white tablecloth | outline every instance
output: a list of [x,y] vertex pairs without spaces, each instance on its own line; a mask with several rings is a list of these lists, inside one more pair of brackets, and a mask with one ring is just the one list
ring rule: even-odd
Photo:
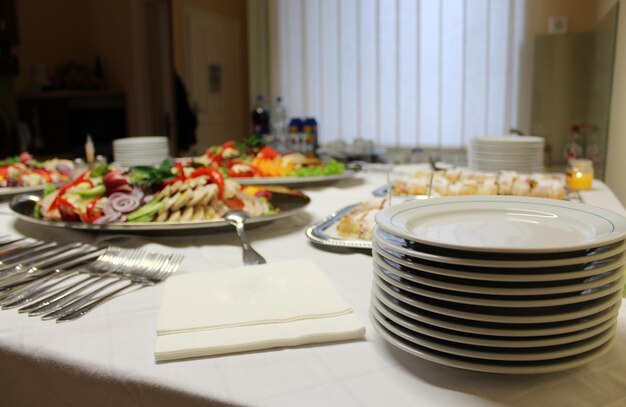
[[[223,404],[269,406],[308,406],[501,405],[626,405],[626,311],[623,304],[619,319],[617,340],[611,351],[585,367],[555,374],[516,376],[477,373],[443,366],[413,357],[387,344],[373,329],[367,317],[372,276],[371,257],[365,253],[337,253],[321,250],[310,244],[304,234],[305,226],[344,206],[369,198],[372,190],[386,182],[383,174],[363,173],[356,178],[329,186],[304,189],[313,200],[304,213],[250,230],[248,234],[255,247],[269,262],[310,257],[324,271],[367,328],[365,340],[319,346],[284,349],[158,364],[154,363],[155,332],[163,285],[144,289],[115,299],[80,320],[61,324],[28,317],[14,310],[0,311],[0,405],[192,405]],[[138,246],[187,255],[180,272],[204,272],[241,265],[241,250],[234,232],[213,233],[205,230],[164,235],[147,235],[119,240],[114,243],[128,247]],[[40,238],[55,238],[93,241],[107,236],[38,227],[14,219],[4,202],[0,207],[0,234],[13,233]],[[610,190],[597,181],[592,191],[583,194],[584,201],[625,214],[625,210]]]

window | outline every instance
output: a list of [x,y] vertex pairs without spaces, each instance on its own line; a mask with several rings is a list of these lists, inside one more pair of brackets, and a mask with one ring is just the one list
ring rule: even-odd
[[314,116],[318,119],[320,139],[323,144],[340,138],[349,143],[357,137],[373,140],[382,145],[408,147],[412,146],[453,148],[464,147],[473,136],[489,134],[506,134],[510,128],[529,129],[530,118],[532,48],[527,21],[529,1],[523,0],[269,0],[269,30],[271,91],[274,96],[283,95],[290,116]]

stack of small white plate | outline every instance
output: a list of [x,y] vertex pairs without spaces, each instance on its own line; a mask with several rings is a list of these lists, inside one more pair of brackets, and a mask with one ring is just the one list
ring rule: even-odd
[[113,141],[113,147],[114,161],[121,166],[155,165],[160,163],[169,156],[169,150],[168,139],[165,137],[131,137],[127,138],[117,139]]
[[597,358],[609,349],[615,336],[617,318],[624,285],[626,218],[609,211],[578,203],[528,197],[474,196],[438,198],[405,202],[385,209],[377,214],[373,237],[374,277],[370,310],[371,321],[378,332],[390,343],[414,355],[449,366],[480,371],[511,374],[552,372],[576,367]]
[[468,147],[468,164],[471,169],[482,171],[490,171],[511,170],[524,173],[543,172],[544,138],[531,136],[484,136],[472,139]]

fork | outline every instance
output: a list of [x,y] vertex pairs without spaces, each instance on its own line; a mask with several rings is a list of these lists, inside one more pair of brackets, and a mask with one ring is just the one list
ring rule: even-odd
[[[159,266],[169,257],[154,253],[148,253],[139,249],[129,250],[121,249],[118,255],[111,257],[104,262],[98,262],[95,267],[101,275],[92,275],[67,288],[41,300],[36,303],[19,309],[19,312],[23,312],[28,311],[29,316],[34,316],[43,315],[42,319],[46,320],[56,318],[72,311],[85,302],[85,298],[93,298],[94,295],[121,281],[123,278],[118,278],[98,287],[84,295],[82,293],[89,288],[101,283],[117,274],[123,275],[134,270],[143,270],[144,268],[155,267],[154,261],[149,258],[155,258],[159,263],[155,266]],[[83,301],[80,303],[74,303],[79,300]]]
[[58,265],[53,269],[39,275],[40,278],[30,280],[25,283],[7,290],[0,293],[0,306],[4,309],[14,308],[25,304],[32,301],[48,292],[55,287],[73,278],[79,274],[81,269],[75,267],[90,261],[94,260],[105,252],[105,249],[94,249],[94,251],[89,251],[81,253],[79,257],[76,257],[69,261]]
[[[160,262],[154,263],[151,267],[134,269],[127,272],[124,277],[130,280],[129,283],[119,288],[92,301],[95,295],[93,292],[82,298],[70,304],[69,307],[60,310],[51,317],[56,317],[58,322],[68,321],[78,319],[96,307],[113,298],[125,290],[134,286],[139,286],[139,289],[156,284],[165,279],[177,270],[184,257],[183,255],[173,255],[167,257],[164,262]],[[122,281],[121,277],[118,281]],[[113,285],[111,283],[106,286]]]
[[51,312],[76,299],[78,295],[86,289],[103,281],[109,278],[112,273],[119,269],[124,261],[130,262],[140,255],[140,250],[129,250],[116,247],[109,247],[102,256],[99,257],[85,269],[81,270],[87,274],[86,277],[40,300],[20,308],[18,312],[28,312],[29,316],[36,316]]

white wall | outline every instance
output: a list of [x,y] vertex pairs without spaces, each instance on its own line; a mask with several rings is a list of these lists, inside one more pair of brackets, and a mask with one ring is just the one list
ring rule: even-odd
[[606,182],[613,190],[622,203],[626,205],[626,83],[626,0],[620,0],[620,9],[618,15],[618,23],[615,55],[615,59],[609,128],[608,147],[606,169]]

